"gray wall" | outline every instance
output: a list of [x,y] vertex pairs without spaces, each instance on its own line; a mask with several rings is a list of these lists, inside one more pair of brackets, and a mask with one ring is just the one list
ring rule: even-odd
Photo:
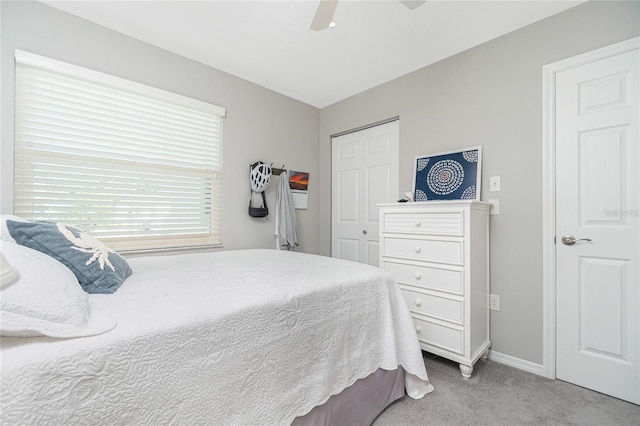
[[[320,116],[320,253],[328,254],[330,250],[330,135],[396,115],[400,115],[400,194],[412,188],[412,160],[418,155],[477,145],[483,145],[482,180],[482,200],[500,198],[500,215],[491,217],[491,292],[501,296],[501,312],[491,312],[491,335],[494,351],[542,365],[543,334],[542,255],[542,66],[546,64],[637,36],[640,28],[640,2],[596,2],[592,1],[489,42],[323,109]],[[502,192],[488,192],[489,176],[502,176]]]
[[317,143],[319,110],[315,108],[220,71],[141,42],[39,3],[1,1],[1,127],[0,166],[1,182],[0,207],[2,213],[12,213],[13,103],[13,55],[16,48],[92,69],[225,107],[228,113],[224,123],[224,180],[223,241],[226,249],[255,247],[270,248],[275,247],[273,215],[275,204],[276,177],[267,190],[267,200],[271,213],[267,220],[250,218],[247,213],[249,195],[248,166],[256,160],[272,162],[277,168],[284,164],[291,169],[310,172],[309,210],[297,210],[301,251],[316,253],[318,249],[317,240],[318,208],[318,148]]

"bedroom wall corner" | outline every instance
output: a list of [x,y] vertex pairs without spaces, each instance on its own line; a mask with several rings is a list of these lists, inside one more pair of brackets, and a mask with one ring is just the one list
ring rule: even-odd
[[[330,254],[331,168],[330,135],[392,116],[400,116],[400,194],[412,188],[412,162],[415,156],[478,145],[483,145],[482,200],[500,198],[500,215],[491,217],[491,292],[501,296],[501,311],[491,313],[491,330],[492,350],[504,355],[501,359],[519,360],[528,365],[543,365],[542,190],[542,65],[637,36],[640,31],[640,3],[629,1],[590,1],[585,3],[332,105],[321,109],[319,143],[321,184],[320,201],[320,254]],[[502,176],[502,191],[488,192],[490,176]]]
[[289,168],[310,173],[308,210],[297,210],[299,251],[310,253],[318,253],[319,182],[318,177],[318,143],[319,110],[313,107],[216,69],[137,40],[35,1],[1,1],[0,5],[1,15],[0,89],[1,115],[0,173],[1,177],[0,213],[11,213],[13,209],[13,83],[14,50],[20,49],[67,62],[225,107],[227,111],[224,128],[223,249],[262,248],[275,248],[274,217],[276,185],[270,185],[266,194],[271,213],[266,220],[251,218],[247,213],[250,191],[248,176],[250,164],[258,160],[272,163],[279,168],[283,163]]

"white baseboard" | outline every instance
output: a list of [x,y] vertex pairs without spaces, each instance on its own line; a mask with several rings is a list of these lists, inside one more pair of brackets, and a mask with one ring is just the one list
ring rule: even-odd
[[526,371],[538,375],[545,376],[544,371],[543,365],[520,359],[512,356],[497,352],[493,350],[489,350],[488,359],[503,364]]

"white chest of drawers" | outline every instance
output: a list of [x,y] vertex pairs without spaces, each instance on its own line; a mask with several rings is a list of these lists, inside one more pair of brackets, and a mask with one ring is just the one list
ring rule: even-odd
[[462,200],[412,203],[379,204],[380,224],[380,267],[387,271],[396,279],[409,307],[422,349],[459,363],[462,376],[467,379],[471,376],[475,362],[480,358],[485,358],[491,343],[489,337],[489,233],[489,203]]

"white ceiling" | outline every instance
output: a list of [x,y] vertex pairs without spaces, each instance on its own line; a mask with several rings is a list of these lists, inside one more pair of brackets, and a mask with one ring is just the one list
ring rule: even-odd
[[584,1],[523,1],[519,0],[483,1],[429,0],[417,9],[410,10],[396,0],[339,0],[335,14],[336,28],[316,32],[308,29],[317,5],[316,0],[264,1],[211,1],[42,1],[49,5],[140,40],[224,71],[319,108],[324,107],[579,4]]

